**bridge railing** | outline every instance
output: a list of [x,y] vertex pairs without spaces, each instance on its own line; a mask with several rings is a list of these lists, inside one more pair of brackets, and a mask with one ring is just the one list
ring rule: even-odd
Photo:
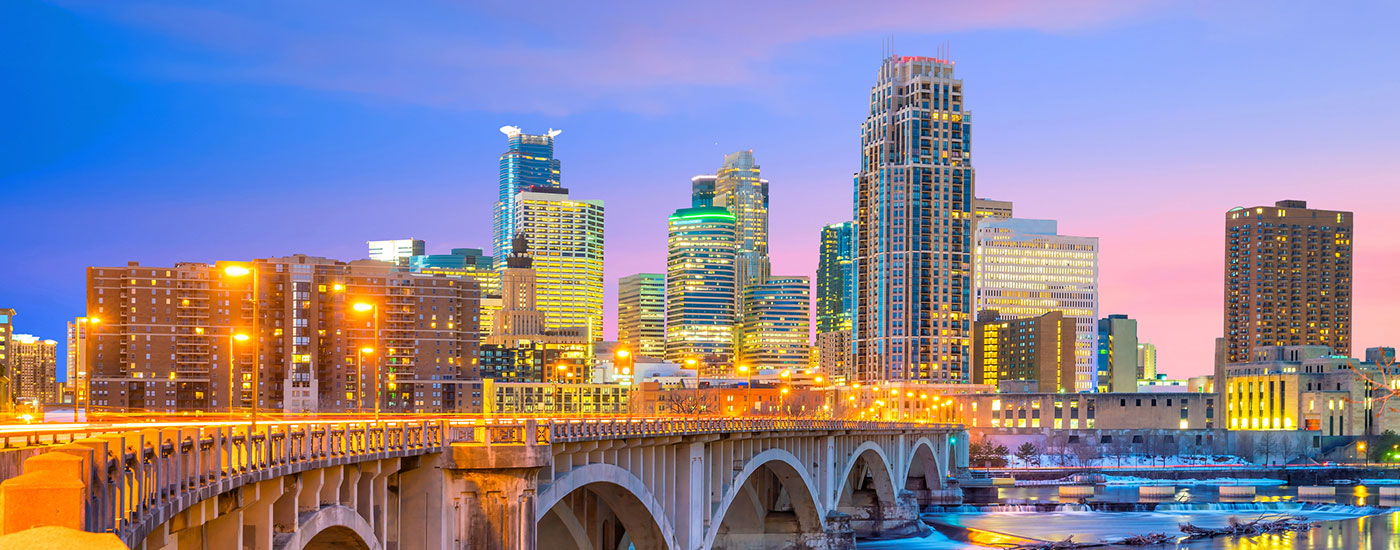
[[[154,528],[194,502],[264,479],[344,462],[439,452],[452,443],[492,445],[532,445],[594,440],[677,435],[792,431],[961,429],[958,425],[841,420],[774,418],[648,417],[600,419],[545,419],[525,417],[392,419],[381,421],[262,421],[255,427],[245,424],[195,425],[191,423],[111,426],[67,431],[38,429],[23,436],[27,446],[41,445],[91,458],[86,525],[88,531],[117,533],[128,545],[138,544]],[[11,433],[0,437],[15,438],[20,434]]]

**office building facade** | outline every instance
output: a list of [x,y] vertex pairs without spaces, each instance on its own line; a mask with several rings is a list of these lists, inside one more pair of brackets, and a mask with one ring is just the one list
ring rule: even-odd
[[1114,314],[1098,321],[1097,330],[1097,363],[1096,386],[1098,392],[1136,392],[1139,368],[1137,363],[1138,353],[1137,321],[1124,315]]
[[964,109],[963,82],[954,76],[953,62],[929,57],[892,56],[882,61],[876,85],[871,89],[869,110],[861,131],[862,161],[855,179],[855,219],[857,226],[857,309],[854,338],[857,377],[863,380],[915,380],[933,383],[967,383],[971,381],[970,349],[972,342],[972,255],[974,178],[970,148],[970,114]]
[[1353,216],[1351,212],[1307,208],[1306,201],[1284,200],[1271,207],[1234,208],[1226,213],[1224,321],[1228,363],[1249,361],[1254,348],[1264,346],[1324,345],[1343,355],[1350,354],[1352,330],[1352,254]]
[[620,278],[618,285],[618,343],[637,356],[661,359],[665,356],[665,339],[666,273],[638,273]]
[[368,259],[387,262],[405,266],[411,257],[425,254],[426,247],[425,241],[416,239],[394,239],[392,240],[384,240],[368,241]]
[[1139,380],[1151,380],[1157,378],[1157,349],[1155,345],[1149,342],[1140,342],[1138,345],[1138,376]]
[[735,216],[737,259],[736,275],[741,289],[748,285],[764,282],[770,272],[768,253],[768,206],[769,200],[768,181],[760,177],[760,170],[750,150],[732,153],[725,156],[723,164],[716,174],[714,185],[713,206],[725,208]]
[[995,386],[1004,381],[1031,381],[1035,383],[1035,392],[1050,393],[1072,393],[1076,391],[1075,344],[1076,324],[1057,310],[1033,317],[1003,318],[994,310],[983,310],[978,313],[974,338],[974,383]]
[[856,227],[854,222],[845,222],[825,226],[821,229],[815,301],[816,313],[816,339],[817,363],[820,370],[835,383],[842,383],[854,379],[851,339],[855,312],[856,284],[855,260],[856,254]]
[[1056,221],[992,217],[979,220],[975,235],[976,250],[974,276],[976,307],[977,312],[996,310],[1002,318],[1037,317],[1053,311],[1061,312],[1075,324],[1075,355],[1076,371],[1074,391],[1091,391],[1095,388],[1098,305],[1098,238],[1059,235]]
[[604,204],[600,200],[573,200],[565,188],[536,188],[519,193],[515,199],[515,220],[517,234],[523,236],[532,255],[536,282],[537,307],[544,314],[547,331],[580,330],[588,341],[601,341],[603,316]]
[[702,360],[713,358],[721,362],[729,362],[735,354],[734,344],[737,296],[737,233],[735,216],[722,206],[679,209],[668,218],[668,257],[666,281],[666,325],[665,358],[669,361],[681,363],[689,359]]
[[1013,202],[989,199],[977,198],[974,201],[974,211],[976,220],[980,221],[985,218],[1014,218]]
[[14,398],[13,389],[13,383],[16,376],[15,369],[13,345],[12,341],[16,311],[9,308],[0,308],[0,412],[6,412],[12,410]]
[[498,197],[493,209],[493,258],[497,267],[503,266],[505,256],[509,253],[512,240],[518,232],[517,223],[518,208],[515,201],[520,193],[532,188],[559,188],[561,184],[560,162],[554,158],[555,139],[562,131],[552,129],[541,135],[523,133],[519,127],[505,126],[499,130],[508,138],[508,150],[500,156],[499,167]]
[[409,258],[408,265],[411,272],[432,275],[438,274],[470,279],[476,282],[480,290],[479,323],[482,340],[492,335],[495,324],[495,315],[502,308],[501,291],[501,273],[495,269],[492,256],[485,255],[481,249],[473,248],[454,248],[447,254],[419,255]]
[[808,368],[810,352],[810,303],[811,283],[808,277],[784,277],[772,276],[766,282],[745,285],[741,302],[743,306],[737,346],[739,356],[736,362],[757,369],[789,369],[794,371]]

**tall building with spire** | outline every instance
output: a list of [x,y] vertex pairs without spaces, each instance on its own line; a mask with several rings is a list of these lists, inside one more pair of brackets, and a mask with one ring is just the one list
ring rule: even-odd
[[740,288],[752,284],[762,283],[770,273],[768,253],[768,206],[769,202],[768,181],[760,177],[760,168],[755,162],[751,149],[726,155],[714,181],[713,206],[725,208],[735,216],[737,257],[738,264],[736,274]]
[[686,360],[729,362],[734,356],[737,281],[736,268],[737,234],[735,216],[722,206],[679,209],[668,220],[668,257],[666,281],[666,322],[665,359],[680,363]]
[[863,380],[910,380],[943,383],[971,382],[972,273],[974,177],[970,148],[970,115],[964,107],[963,82],[955,77],[952,61],[930,57],[890,56],[882,61],[861,132],[862,159],[855,181],[855,217],[857,225],[857,305],[855,331],[856,375]]
[[508,137],[508,150],[500,156],[498,198],[493,210],[493,248],[495,264],[498,268],[504,265],[504,260],[510,249],[511,241],[517,233],[516,198],[521,192],[531,188],[557,188],[561,186],[560,171],[560,162],[554,158],[554,140],[563,131],[551,129],[543,135],[525,134],[518,126],[504,126],[499,130]]
[[523,235],[517,235],[512,241],[512,253],[506,257],[506,268],[501,271],[502,301],[501,310],[495,315],[491,341],[543,335],[545,331],[545,316],[537,309],[536,290],[536,276],[526,240]]

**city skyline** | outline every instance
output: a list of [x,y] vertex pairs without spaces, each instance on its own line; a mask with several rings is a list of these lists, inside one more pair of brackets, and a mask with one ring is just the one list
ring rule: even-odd
[[[567,187],[610,203],[604,334],[612,336],[616,279],[630,273],[663,271],[665,214],[685,204],[690,174],[707,172],[729,151],[753,149],[774,181],[771,254],[775,273],[813,275],[819,227],[849,219],[850,174],[856,167],[857,123],[867,101],[877,40],[858,30],[838,32],[821,47],[841,69],[841,80],[823,97],[838,120],[821,119],[815,149],[835,159],[784,147],[785,136],[752,124],[675,135],[678,144],[644,146],[643,153],[660,158],[619,180],[620,159],[608,158],[590,142],[635,143],[627,133],[666,127],[667,109],[640,115],[622,108],[620,120],[606,120],[609,110],[448,108],[454,127],[407,121],[444,108],[388,96],[347,97],[314,86],[269,82],[251,84],[279,97],[267,109],[293,109],[328,93],[334,105],[304,114],[258,113],[252,126],[209,143],[191,159],[149,158],[138,171],[124,156],[184,150],[170,141],[204,126],[233,123],[209,119],[186,125],[167,120],[129,145],[82,138],[33,154],[44,142],[6,152],[0,182],[23,202],[49,200],[74,212],[62,219],[46,208],[9,212],[25,261],[0,267],[0,305],[17,307],[17,330],[58,341],[65,323],[82,312],[82,270],[84,266],[263,258],[300,253],[349,261],[363,257],[363,241],[409,235],[427,240],[430,254],[458,247],[490,248],[490,207],[500,149],[499,125],[516,123],[530,133],[563,127],[557,150]],[[1352,165],[1336,168],[1334,144],[1318,144],[1331,160],[1292,162],[1286,170],[1255,156],[1287,156],[1291,146],[1274,137],[1254,135],[1262,144],[1235,144],[1183,164],[1178,155],[1139,156],[1190,139],[1223,145],[1194,130],[1145,116],[1153,135],[1080,133],[1111,128],[1092,116],[1074,137],[1094,139],[1079,146],[1122,153],[1108,138],[1141,137],[1126,162],[1101,161],[1087,183],[1082,172],[1056,173],[1040,161],[1075,148],[1045,141],[1042,132],[1074,123],[1076,117],[1012,105],[1020,99],[1046,109],[1044,94],[1061,95],[1055,88],[1007,90],[1004,74],[1026,68],[1008,60],[1042,45],[1063,49],[1089,48],[1089,35],[1123,33],[1123,27],[1152,25],[1109,16],[1108,21],[1071,20],[1065,33],[1007,30],[1005,20],[971,31],[897,36],[897,53],[931,54],[937,41],[952,40],[959,73],[969,88],[969,108],[978,114],[978,196],[1014,201],[1026,217],[1058,219],[1068,234],[1102,236],[1101,314],[1125,313],[1140,321],[1140,334],[1160,346],[1163,372],[1179,377],[1209,372],[1212,339],[1219,335],[1221,216],[1230,208],[1298,198],[1317,208],[1356,212],[1354,350],[1390,343],[1400,301],[1390,289],[1400,249],[1384,237],[1400,227],[1382,214],[1397,206],[1383,179],[1395,161],[1376,156],[1393,147],[1394,137],[1366,134],[1392,112],[1367,112],[1376,120],[1352,120],[1394,81],[1370,84],[1359,97],[1330,95],[1325,101],[1332,123],[1372,142],[1345,148]],[[344,173],[325,166],[382,143],[352,139],[331,140],[319,148],[278,151],[261,147],[235,153],[226,149],[274,127],[278,116],[310,123],[309,136],[335,128],[323,118],[343,111],[401,130],[414,126],[429,130],[416,139],[467,143],[410,154],[395,148],[382,165],[355,158]],[[174,78],[133,69],[153,59],[128,53],[123,70],[85,66],[100,78],[115,70],[139,103],[161,97],[160,86],[189,87],[166,115],[218,98],[222,84],[213,76]],[[1234,82],[1232,106],[1244,117],[1272,118],[1312,106],[1293,95],[1247,106],[1244,89],[1263,84]],[[764,98],[747,98],[735,106],[710,103],[678,116],[682,120],[732,112],[759,112],[766,120],[793,120]],[[1112,118],[1141,103],[1111,97],[1131,82],[1104,78],[1095,117]],[[138,22],[113,25],[98,8],[77,8],[80,17],[112,32],[139,32],[159,23],[159,7]],[[1054,173],[1052,182],[1106,197],[1056,199],[1038,172]],[[294,198],[257,209],[253,195],[290,185]],[[311,228],[292,214],[318,203],[333,212]],[[208,229],[187,230],[182,225],[220,211],[231,218]],[[987,48],[979,32],[1021,38],[1019,46]],[[1124,194],[1124,180],[1172,188],[1159,193]],[[1104,62],[1089,57],[1059,59],[1067,73]],[[118,118],[149,108],[86,104]],[[423,211],[411,217],[373,215],[380,206]],[[269,167],[216,173],[248,160],[271,160]],[[1316,61],[1336,44],[1321,51],[1293,52],[1288,57]],[[1154,253],[1155,248],[1186,244],[1183,254]],[[121,120],[106,120],[118,133],[136,131]],[[1157,98],[1143,81],[1125,89]],[[187,184],[202,186],[191,198],[178,196]],[[470,215],[447,217],[465,201]],[[133,202],[153,199],[152,204],[127,213]],[[1282,54],[1264,60],[1289,67]],[[432,155],[429,170],[412,164]],[[1265,25],[1287,28],[1289,16]],[[1184,177],[1213,183],[1182,185]],[[1215,156],[1232,150],[1244,160]],[[1065,75],[1036,73],[1055,82]],[[335,177],[367,169],[346,181]],[[457,201],[451,211],[436,204]],[[341,185],[343,197],[329,197]]]

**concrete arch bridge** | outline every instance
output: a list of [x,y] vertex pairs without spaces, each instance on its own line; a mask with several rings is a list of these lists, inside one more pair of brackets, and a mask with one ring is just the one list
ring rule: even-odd
[[[113,533],[137,549],[362,550],[473,549],[624,550],[628,548],[682,550],[769,548],[820,549],[852,548],[856,537],[910,534],[919,530],[918,506],[952,496],[944,481],[967,466],[967,436],[959,425],[798,419],[664,418],[564,420],[454,418],[450,419],[316,422],[288,421],[249,425],[176,423],[0,434],[7,448],[0,456],[0,522],[6,525],[68,524],[88,531]],[[62,502],[59,518],[15,519],[43,512],[15,506],[26,493]]]

